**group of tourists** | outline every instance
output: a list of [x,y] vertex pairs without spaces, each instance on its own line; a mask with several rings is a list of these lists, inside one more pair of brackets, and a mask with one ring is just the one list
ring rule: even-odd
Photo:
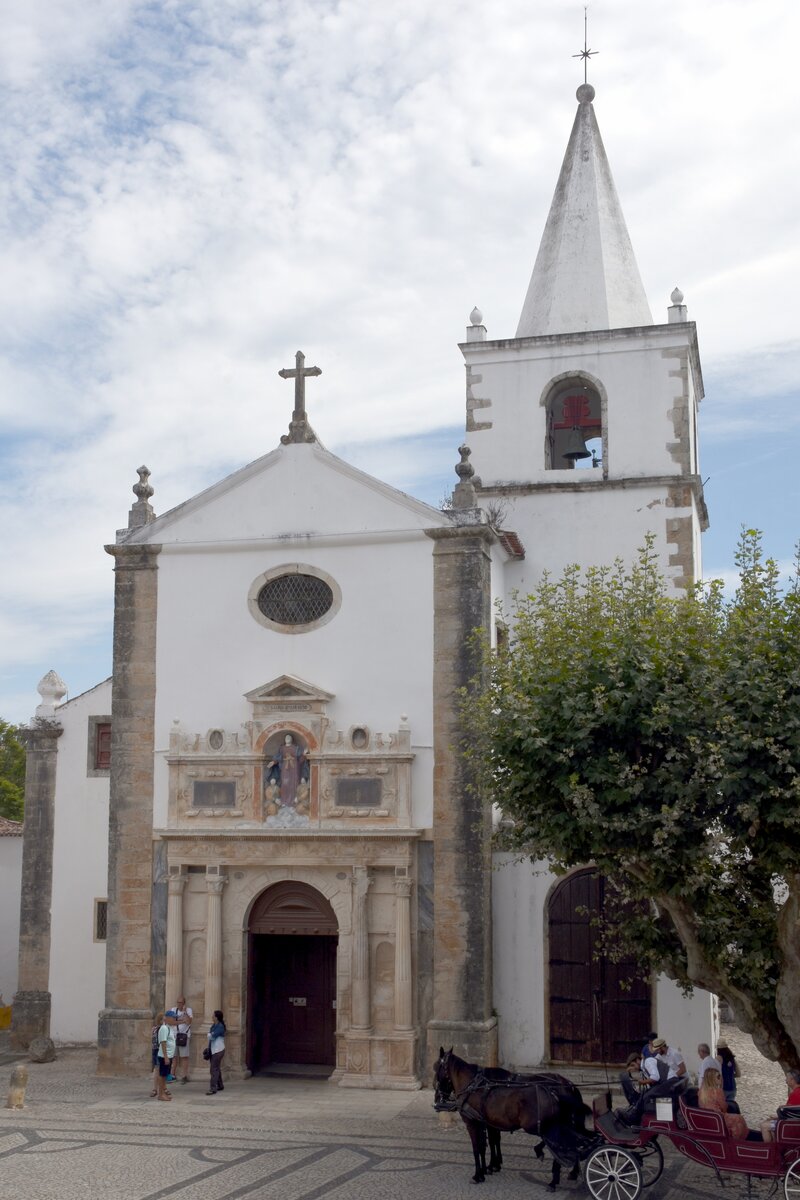
[[[630,1106],[617,1114],[624,1123],[631,1125],[638,1124],[647,1103],[659,1097],[669,1097],[687,1090],[690,1079],[682,1054],[654,1032],[641,1050],[629,1055],[625,1068],[618,1078]],[[700,1062],[697,1074],[697,1107],[720,1112],[730,1135],[734,1138],[756,1141],[772,1141],[778,1114],[774,1115],[761,1123],[759,1131],[750,1129],[736,1102],[737,1080],[740,1074],[735,1055],[724,1038],[718,1038],[716,1045],[716,1055],[712,1057],[710,1045],[704,1043],[698,1044],[697,1051]],[[786,1106],[800,1106],[800,1071],[790,1070],[785,1073],[788,1094]]]
[[[184,1085],[190,1082],[190,1053],[193,1010],[187,1005],[185,997],[180,996],[175,1007],[156,1015],[156,1022],[152,1030],[152,1097],[162,1101],[170,1101],[173,1097],[167,1085],[177,1081]],[[208,1032],[208,1044],[202,1053],[210,1066],[210,1086],[205,1095],[213,1095],[224,1089],[221,1068],[225,1050],[225,1025],[223,1012],[215,1009],[214,1020]]]

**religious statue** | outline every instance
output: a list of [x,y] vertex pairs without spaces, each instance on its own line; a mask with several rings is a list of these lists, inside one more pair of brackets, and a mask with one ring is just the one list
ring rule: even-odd
[[274,816],[282,809],[292,809],[302,816],[308,813],[308,789],[309,766],[305,750],[295,742],[293,736],[287,732],[283,743],[275,754],[265,765],[265,784],[264,795],[266,816]]

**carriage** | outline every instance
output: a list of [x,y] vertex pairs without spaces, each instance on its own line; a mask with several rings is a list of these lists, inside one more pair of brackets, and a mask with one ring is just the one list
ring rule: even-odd
[[731,1137],[723,1118],[718,1112],[691,1106],[688,1093],[660,1105],[655,1113],[645,1113],[637,1130],[628,1128],[610,1111],[594,1118],[598,1140],[583,1158],[584,1179],[593,1200],[638,1200],[643,1190],[659,1178],[663,1169],[663,1154],[657,1140],[662,1136],[669,1139],[678,1152],[690,1160],[714,1170],[721,1186],[723,1173],[748,1176],[748,1193],[752,1178],[782,1179],[785,1200],[800,1200],[800,1111],[783,1109],[784,1119],[777,1120],[773,1142],[741,1140]]
[[[714,1170],[721,1187],[724,1173],[745,1176],[749,1196],[753,1179],[774,1180],[772,1195],[782,1180],[784,1200],[800,1200],[800,1108],[779,1108],[772,1142],[732,1138],[720,1113],[696,1107],[696,1089],[655,1100],[655,1112],[645,1112],[635,1128],[623,1123],[613,1111],[594,1111],[593,1132],[584,1129],[579,1092],[565,1077],[553,1074],[517,1075],[497,1070],[487,1071],[458,1058],[442,1048],[434,1071],[435,1109],[459,1111],[470,1135],[476,1167],[475,1183],[501,1168],[500,1131],[524,1130],[542,1137],[537,1156],[546,1144],[555,1161],[549,1191],[557,1189],[562,1165],[572,1168],[574,1178],[581,1167],[585,1184],[593,1200],[635,1200],[662,1176],[665,1158],[658,1138],[666,1137],[683,1157]],[[488,1165],[485,1160],[487,1144],[491,1155]]]

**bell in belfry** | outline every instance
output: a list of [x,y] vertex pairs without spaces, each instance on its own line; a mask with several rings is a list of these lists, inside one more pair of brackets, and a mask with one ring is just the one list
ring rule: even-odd
[[579,427],[574,426],[567,437],[566,444],[562,457],[571,461],[574,461],[591,457],[590,451],[587,449],[585,441],[581,431]]

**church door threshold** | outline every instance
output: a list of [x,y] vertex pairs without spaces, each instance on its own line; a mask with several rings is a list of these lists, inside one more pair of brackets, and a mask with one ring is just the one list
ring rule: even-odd
[[260,1069],[259,1075],[264,1076],[325,1079],[330,1078],[334,1071],[334,1066],[325,1064],[289,1063],[280,1063],[274,1062]]

